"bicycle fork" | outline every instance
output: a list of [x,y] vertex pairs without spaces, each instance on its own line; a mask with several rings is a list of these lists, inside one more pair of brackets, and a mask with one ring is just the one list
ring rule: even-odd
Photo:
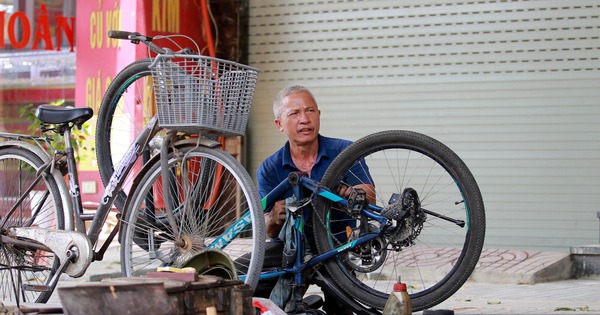
[[[172,131],[163,139],[163,140],[160,150],[160,157],[162,182],[163,196],[167,220],[175,238],[174,241],[177,246],[182,248],[188,246],[182,236],[178,222],[178,220],[175,215],[175,211],[174,206],[177,202],[176,192],[173,192],[172,181],[175,174],[172,173],[172,169],[169,165],[169,148],[172,147],[176,158],[181,159],[182,166],[186,164],[187,158],[186,156],[180,157],[177,156],[178,152],[175,148],[176,144],[188,143],[192,143],[199,147],[216,148],[222,145],[218,142],[213,140],[200,137],[174,142],[174,139],[177,133]],[[188,206],[187,204],[183,204],[184,208]]]

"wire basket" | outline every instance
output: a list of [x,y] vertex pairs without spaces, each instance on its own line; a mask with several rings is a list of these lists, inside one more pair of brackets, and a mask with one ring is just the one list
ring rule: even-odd
[[176,55],[158,55],[150,67],[152,74],[159,126],[164,128],[192,134],[204,132],[208,132],[220,135],[243,135],[246,129],[257,81],[258,69],[233,62],[199,55]]

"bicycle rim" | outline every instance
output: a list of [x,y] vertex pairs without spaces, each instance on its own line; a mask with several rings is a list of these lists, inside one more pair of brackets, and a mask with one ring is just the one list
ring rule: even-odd
[[[56,272],[59,262],[53,253],[37,250],[33,250],[20,246],[0,242],[0,298],[4,301],[9,301],[17,303],[32,302],[41,303],[46,302],[53,291],[39,292],[22,290],[22,284],[41,285],[45,284]],[[38,182],[23,201],[7,219],[6,223],[1,229],[1,234],[5,234],[10,227],[26,227],[35,226],[50,229],[64,229],[64,221],[60,197],[57,186],[53,178],[49,176]],[[43,163],[35,154],[25,150],[14,148],[0,149],[0,219],[4,220],[9,211],[23,194],[36,180],[36,172]]]
[[[96,152],[101,178],[105,186],[130,145],[153,116],[156,109],[152,84],[152,79],[148,68],[152,59],[141,59],[127,66],[113,80],[104,95],[98,115],[96,130]],[[129,190],[133,176],[129,175],[123,184],[123,190],[115,201],[115,205],[122,210],[126,199],[126,195]],[[140,170],[144,161],[138,161],[133,169],[135,173]],[[146,160],[157,152],[148,151]]]
[[[200,274],[207,274],[230,278],[242,277],[246,283],[255,286],[260,274],[264,253],[264,219],[257,192],[252,181],[244,168],[226,152],[216,149],[200,147],[191,150],[190,148],[180,149],[184,157],[175,158],[171,155],[169,159],[169,192],[181,239],[184,243],[178,245],[173,241],[177,238],[169,224],[166,217],[161,173],[159,160],[148,166],[148,171],[144,174],[139,186],[135,190],[126,210],[126,216],[121,237],[122,251],[122,266],[124,275],[129,276],[142,275],[161,266],[183,267],[188,266],[196,268]],[[248,212],[252,223],[243,229],[237,220]],[[243,256],[248,253],[252,253],[251,257]],[[232,239],[229,244],[225,239]],[[214,188],[218,185],[218,191]]]
[[[457,291],[468,278],[476,265],[483,245],[485,229],[485,219],[483,203],[478,187],[472,175],[460,158],[444,145],[433,139],[417,133],[405,131],[388,131],[371,135],[359,140],[336,158],[324,176],[322,184],[335,191],[341,181],[356,186],[357,162],[362,160],[366,165],[375,185],[376,204],[384,208],[394,201],[394,197],[410,202],[411,214],[404,219],[391,221],[393,225],[400,228],[383,234],[365,246],[357,248],[326,263],[327,269],[340,287],[355,299],[366,305],[382,309],[397,279],[407,283],[414,311],[436,306]],[[382,228],[376,223],[357,216],[355,222],[356,228],[337,232],[330,229],[333,224],[332,214],[337,211],[348,211],[319,198],[316,205],[317,215],[314,220],[323,219],[323,223],[315,220],[314,224],[325,224],[328,229],[315,229],[315,236],[320,251],[325,252],[354,239],[362,233]],[[451,222],[440,215],[464,222],[465,226],[461,227],[455,222]]]

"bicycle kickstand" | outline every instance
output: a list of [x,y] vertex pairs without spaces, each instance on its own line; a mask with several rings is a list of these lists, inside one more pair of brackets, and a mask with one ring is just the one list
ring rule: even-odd
[[65,252],[67,259],[62,260],[56,272],[50,280],[50,281],[45,284],[31,284],[23,283],[21,286],[23,290],[32,291],[53,291],[61,275],[69,264],[77,260],[78,252],[76,247],[72,247]]

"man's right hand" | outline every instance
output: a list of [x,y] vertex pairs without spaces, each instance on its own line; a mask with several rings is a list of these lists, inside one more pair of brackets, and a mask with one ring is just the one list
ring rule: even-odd
[[265,213],[265,217],[266,231],[268,237],[274,238],[278,237],[286,217],[285,200],[275,201],[273,208],[270,212]]

